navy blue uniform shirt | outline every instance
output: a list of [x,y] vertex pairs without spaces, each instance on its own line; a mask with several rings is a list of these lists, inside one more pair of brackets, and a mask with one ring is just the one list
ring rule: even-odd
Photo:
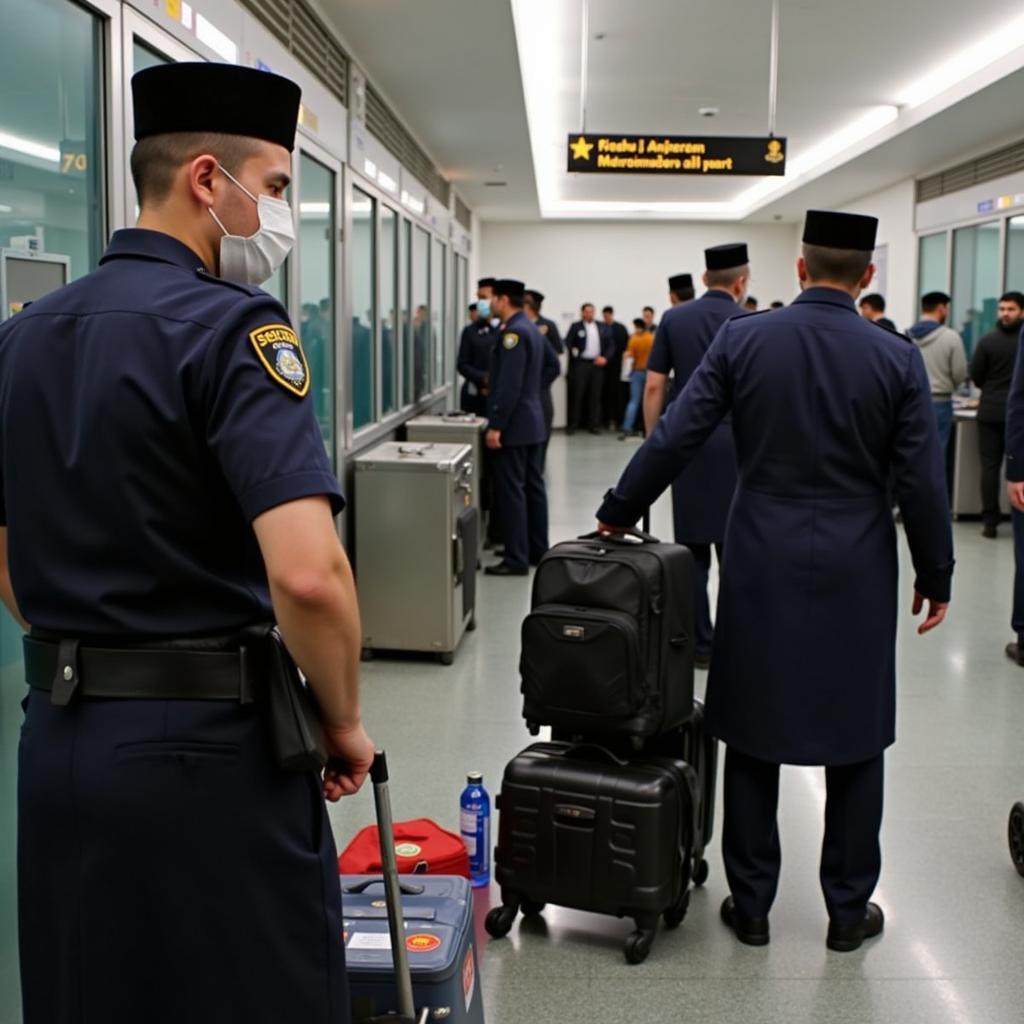
[[560,365],[551,347],[522,311],[517,311],[499,331],[499,340],[492,353],[490,398],[488,410],[489,428],[502,431],[502,447],[519,446],[542,443],[547,437],[541,402],[541,391],[559,376]]
[[490,369],[491,352],[498,338],[498,328],[491,325],[490,321],[483,317],[474,322],[466,325],[462,331],[457,359],[457,369],[460,375],[479,390],[485,387]]
[[132,228],[115,233],[97,271],[38,301],[0,327],[0,508],[7,528],[12,585],[21,612],[33,626],[68,637],[191,637],[220,634],[273,617],[265,569],[250,522],[272,507],[307,496],[327,495],[336,514],[345,505],[315,420],[306,360],[282,306],[260,289],[226,282],[207,273],[194,251],[164,233]]
[[718,330],[726,320],[746,313],[727,292],[710,289],[698,299],[677,305],[666,311],[657,329],[655,340],[646,368],[665,375],[674,371],[675,393],[680,392],[702,360]]

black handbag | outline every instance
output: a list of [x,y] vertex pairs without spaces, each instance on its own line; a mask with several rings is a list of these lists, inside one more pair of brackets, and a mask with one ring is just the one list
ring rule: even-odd
[[320,711],[313,693],[288,651],[278,628],[274,626],[267,633],[268,698],[271,729],[276,758],[280,767],[288,771],[320,771],[326,765],[328,758]]

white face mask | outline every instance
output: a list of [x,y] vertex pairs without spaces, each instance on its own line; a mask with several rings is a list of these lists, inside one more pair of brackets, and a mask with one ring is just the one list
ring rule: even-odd
[[211,207],[208,211],[224,233],[220,247],[220,277],[243,284],[259,285],[268,280],[286,259],[295,242],[295,231],[291,208],[285,200],[262,195],[257,198],[220,165],[220,170],[258,205],[259,228],[252,236],[246,237],[230,234]]

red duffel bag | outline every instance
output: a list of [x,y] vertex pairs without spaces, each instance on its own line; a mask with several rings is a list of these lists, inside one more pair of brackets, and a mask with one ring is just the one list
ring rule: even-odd
[[[469,854],[461,837],[443,829],[429,818],[394,823],[395,849],[399,874],[457,875],[470,878]],[[359,832],[339,857],[339,873],[347,875],[375,874],[382,871],[379,839],[377,826],[369,826]]]

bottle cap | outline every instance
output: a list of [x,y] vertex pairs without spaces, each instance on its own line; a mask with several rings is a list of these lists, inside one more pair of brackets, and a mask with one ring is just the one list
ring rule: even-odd
[[477,784],[482,782],[483,776],[481,772],[470,772],[467,776],[467,782],[473,784]]

